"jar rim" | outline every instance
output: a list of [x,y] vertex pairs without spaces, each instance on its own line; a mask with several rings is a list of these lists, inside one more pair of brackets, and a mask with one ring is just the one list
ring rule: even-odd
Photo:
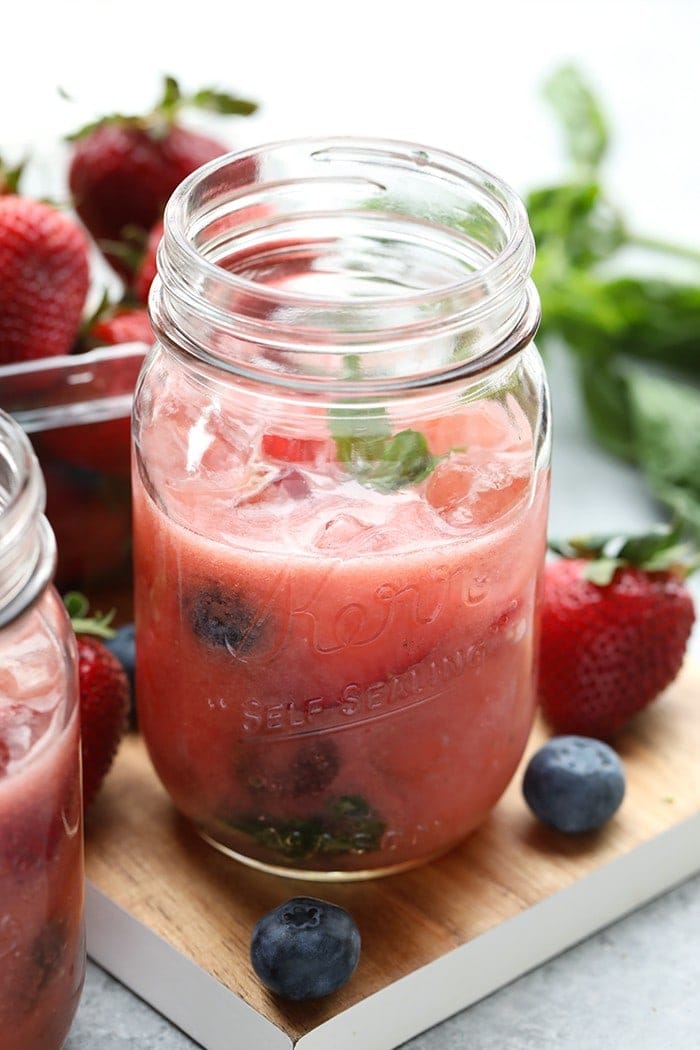
[[[356,161],[362,156],[381,162],[404,166],[414,165],[427,174],[456,178],[488,194],[501,208],[510,228],[503,248],[483,265],[453,282],[431,288],[382,297],[382,306],[424,305],[449,296],[459,296],[491,282],[495,274],[516,271],[512,276],[529,275],[534,257],[534,246],[524,202],[507,182],[484,168],[451,152],[400,139],[353,136],[316,136],[280,139],[245,149],[228,152],[202,165],[183,180],[171,195],[165,210],[168,235],[180,258],[201,266],[232,289],[249,294],[259,288],[258,282],[221,268],[196,251],[186,234],[188,205],[197,184],[212,178],[232,164],[256,160],[274,153],[305,150],[313,160],[324,160],[351,153]],[[346,304],[344,299],[276,288],[265,285],[265,297],[282,305],[318,306],[325,309]],[[353,308],[360,311],[377,305],[375,300],[353,301]],[[469,239],[453,225],[449,231],[456,241]],[[244,187],[237,196],[243,196],[248,190]]]
[[[159,341],[204,363],[246,379],[313,391],[328,385],[354,390],[358,373],[363,387],[398,392],[478,375],[518,353],[534,336],[540,320],[539,300],[531,278],[535,249],[525,205],[507,183],[481,167],[446,151],[399,140],[339,136],[287,139],[227,153],[201,166],[183,180],[168,201],[149,303],[152,324]],[[350,375],[349,363],[355,356],[362,366]]]
[[0,408],[0,460],[2,467],[0,474],[0,628],[12,621],[34,603],[52,580],[55,568],[56,548],[53,533],[43,513],[45,502],[45,484],[37,459],[27,435],[14,418]]

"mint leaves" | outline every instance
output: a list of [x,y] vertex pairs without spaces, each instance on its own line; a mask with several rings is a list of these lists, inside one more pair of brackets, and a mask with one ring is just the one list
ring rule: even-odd
[[376,417],[366,417],[360,422],[361,417],[344,417],[344,424],[355,420],[356,432],[349,435],[338,421],[332,428],[338,459],[355,478],[363,484],[384,492],[390,492],[420,482],[431,473],[440,458],[430,452],[425,436],[417,430],[405,429],[392,436]]
[[[542,320],[537,343],[546,355],[549,345],[563,345],[574,355],[584,408],[594,437],[610,452],[638,466],[652,493],[698,538],[700,532],[700,251],[688,246],[651,240],[631,229],[617,203],[611,200],[601,176],[611,140],[603,109],[580,73],[570,65],[556,72],[544,85],[544,94],[559,123],[569,166],[568,178],[560,184],[533,189],[525,198],[538,251],[533,275],[542,303]],[[677,276],[646,276],[663,261],[665,273],[675,260]],[[639,258],[639,272],[630,271],[630,258]]]
[[[431,473],[441,458],[431,453],[424,435],[419,431],[408,428],[393,435],[386,411],[381,405],[367,405],[363,408],[349,404],[332,408],[329,413],[329,423],[331,434],[335,442],[338,461],[345,466],[346,470],[362,484],[386,493],[420,482]],[[361,374],[359,357],[351,354],[345,357],[345,372],[348,379],[357,380]]]
[[288,861],[302,861],[314,856],[371,852],[380,848],[385,825],[361,796],[345,795],[330,799],[321,812],[306,818],[279,819],[266,815],[237,817],[230,822],[235,829],[251,837],[258,843]]

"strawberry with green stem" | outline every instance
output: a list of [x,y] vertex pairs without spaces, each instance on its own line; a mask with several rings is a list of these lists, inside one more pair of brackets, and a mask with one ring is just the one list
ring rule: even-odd
[[83,801],[86,811],[95,799],[112,764],[128,724],[129,702],[129,684],[126,672],[121,663],[104,643],[116,634],[111,625],[114,613],[88,615],[88,603],[85,596],[72,592],[64,596],[64,602],[69,613],[77,641],[80,702],[81,740],[83,776]]
[[682,541],[678,527],[662,527],[643,535],[591,537],[550,545],[561,557],[545,567],[538,688],[542,715],[555,732],[609,738],[622,729],[673,682],[680,670],[695,617],[693,601],[684,579],[698,566],[697,553]]
[[183,127],[179,120],[186,106],[224,114],[246,116],[256,112],[257,103],[211,89],[202,90],[190,95],[183,94],[176,80],[168,75],[161,99],[151,112],[143,116],[109,115],[87,126],[70,137],[73,144],[68,176],[70,190],[78,215],[115,271],[129,282],[137,269],[149,232],[160,218],[168,198],[182,179],[204,163],[227,152],[228,146],[199,132]]

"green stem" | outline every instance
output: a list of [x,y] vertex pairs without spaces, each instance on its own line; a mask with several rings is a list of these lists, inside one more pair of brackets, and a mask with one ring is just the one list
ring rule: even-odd
[[696,249],[687,245],[683,245],[652,237],[631,234],[627,238],[627,243],[634,246],[645,248],[649,250],[672,255],[700,263],[700,249]]

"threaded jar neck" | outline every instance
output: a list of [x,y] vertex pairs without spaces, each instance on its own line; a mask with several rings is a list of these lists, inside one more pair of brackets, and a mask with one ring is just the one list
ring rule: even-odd
[[530,279],[535,248],[523,203],[506,184],[476,166],[449,154],[405,143],[354,139],[284,141],[216,159],[185,179],[169,200],[150,305],[153,324],[162,341],[207,363],[245,377],[303,389],[353,386],[370,381],[377,393],[425,386],[483,373],[530,342],[539,321],[539,303]]
[[54,536],[43,513],[45,502],[45,486],[39,465],[28,438],[20,426],[6,413],[0,410],[0,628],[14,620],[37,600],[52,580],[55,567],[56,553]]

